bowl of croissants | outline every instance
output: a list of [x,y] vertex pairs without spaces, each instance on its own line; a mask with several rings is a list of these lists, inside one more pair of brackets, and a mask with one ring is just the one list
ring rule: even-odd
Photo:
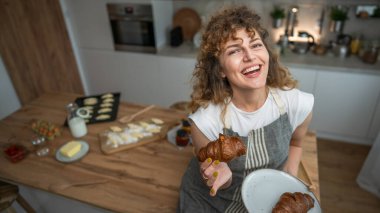
[[322,212],[320,205],[316,197],[301,180],[285,172],[272,169],[260,169],[249,174],[245,179],[242,186],[242,198],[245,206],[250,213],[317,213]]

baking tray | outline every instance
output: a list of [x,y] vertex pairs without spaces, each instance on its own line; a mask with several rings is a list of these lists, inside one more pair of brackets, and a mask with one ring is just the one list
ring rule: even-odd
[[[108,122],[116,120],[118,112],[118,109],[120,101],[120,93],[104,93],[102,94],[101,94],[89,96],[78,97],[75,101],[79,108],[86,107],[92,108],[92,112],[90,117],[86,119],[85,118],[86,124],[93,124],[97,123]],[[98,120],[100,119],[96,119],[101,115],[105,115],[109,118]],[[105,112],[99,111],[103,109],[104,109],[108,108],[112,110]],[[109,101],[105,102],[106,99],[110,100],[109,99],[110,95],[112,95],[112,100],[114,101]],[[90,103],[86,100],[91,100],[89,99],[95,100],[97,100],[92,102],[94,103],[88,104]],[[105,107],[104,103],[108,103],[108,107]],[[65,121],[65,126],[67,126],[67,118]]]

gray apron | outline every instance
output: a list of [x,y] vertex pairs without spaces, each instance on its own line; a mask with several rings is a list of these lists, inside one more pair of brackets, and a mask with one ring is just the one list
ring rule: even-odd
[[[189,213],[198,212],[247,212],[241,197],[241,188],[244,178],[253,171],[264,168],[269,168],[281,170],[287,160],[292,130],[283,102],[276,91],[271,89],[270,91],[280,112],[280,117],[268,125],[261,128],[250,131],[247,137],[241,137],[242,141],[247,145],[247,154],[234,159],[228,163],[229,167],[232,172],[232,185],[226,189],[219,189],[215,198],[209,195],[210,188],[204,183],[200,173],[199,162],[195,157],[191,160],[182,180],[178,207],[176,212],[185,212]],[[226,127],[223,134],[240,136],[229,127],[229,121],[226,122]],[[225,118],[228,120],[228,112]]]

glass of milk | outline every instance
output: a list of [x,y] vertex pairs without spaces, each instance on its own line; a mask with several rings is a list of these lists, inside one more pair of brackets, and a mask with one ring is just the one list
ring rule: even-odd
[[87,133],[87,129],[86,124],[84,119],[77,114],[78,107],[76,103],[70,103],[66,106],[67,112],[67,119],[69,128],[71,133],[73,137],[78,138],[85,136]]

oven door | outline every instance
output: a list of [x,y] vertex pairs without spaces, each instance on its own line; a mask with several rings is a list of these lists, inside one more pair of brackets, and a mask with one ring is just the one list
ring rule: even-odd
[[117,50],[126,50],[148,52],[156,52],[153,22],[150,20],[141,20],[126,18],[120,18],[111,20],[111,24],[114,42],[115,48]]

